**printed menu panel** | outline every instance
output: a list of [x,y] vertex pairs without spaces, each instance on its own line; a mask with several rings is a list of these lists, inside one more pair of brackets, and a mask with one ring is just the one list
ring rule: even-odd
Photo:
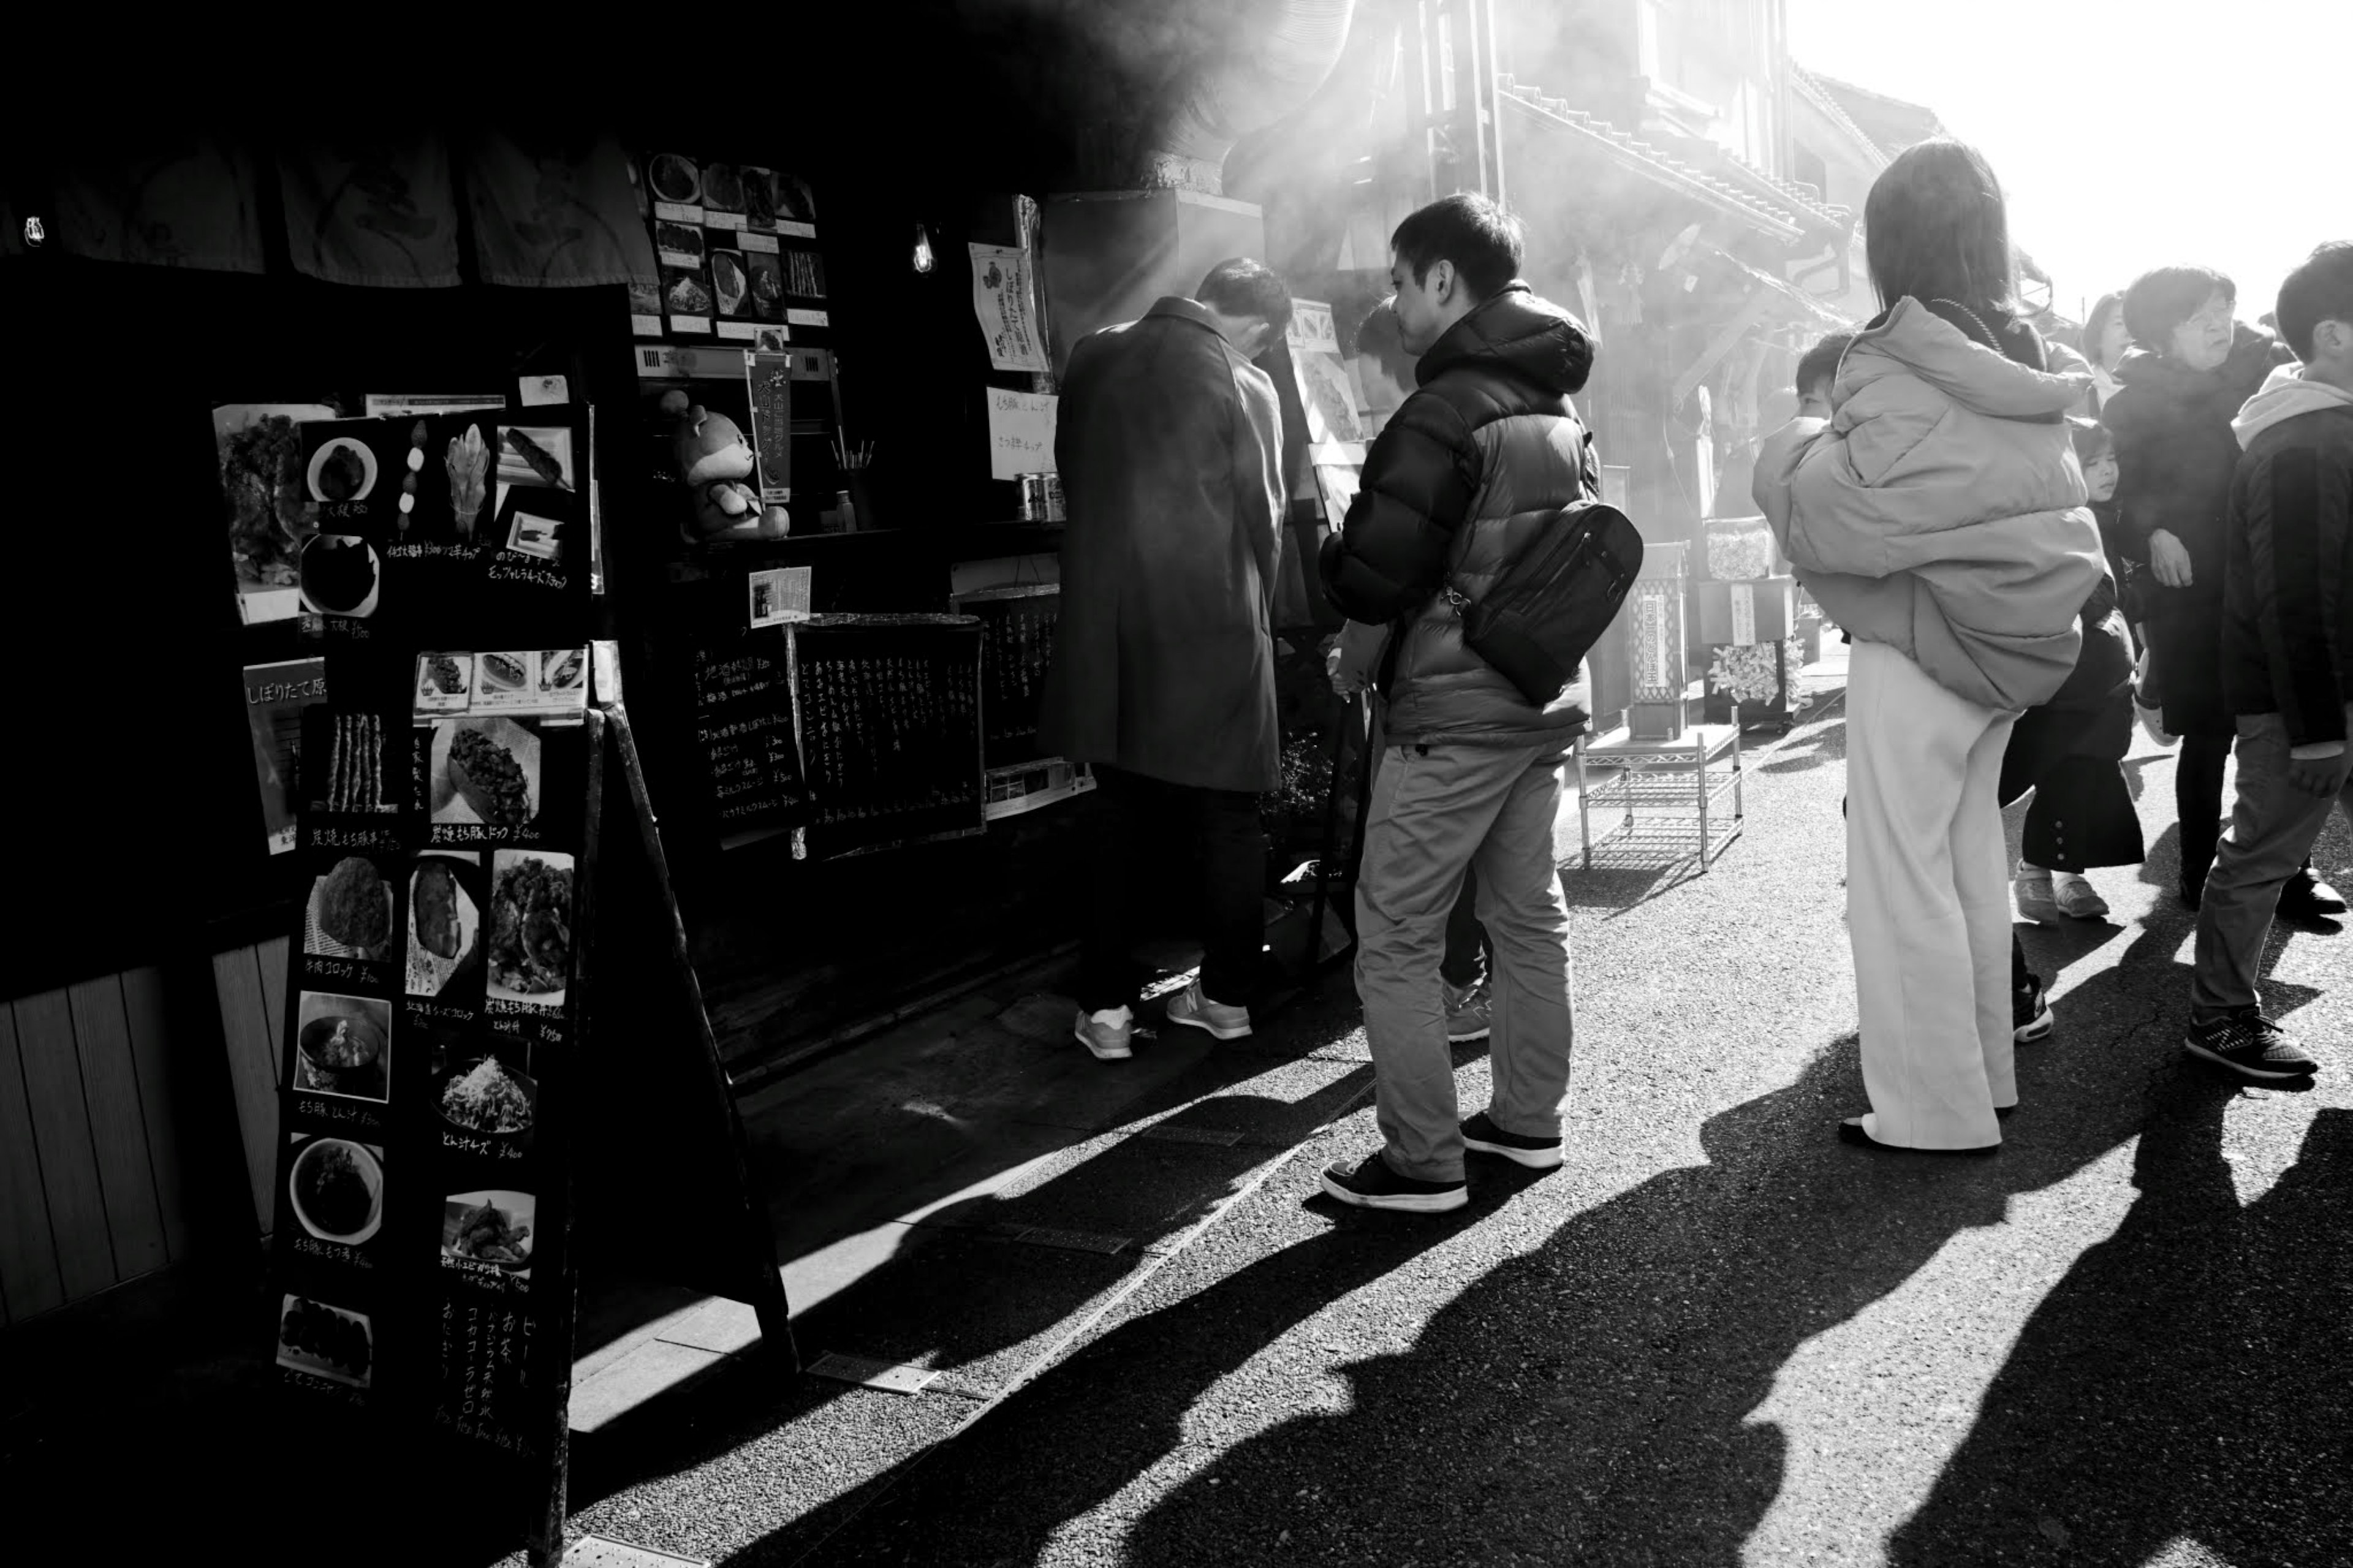
[[969,616],[832,616],[791,629],[802,742],[812,814],[806,838],[808,855],[824,858],[925,839],[984,832],[981,623]]
[[[559,1341],[563,1216],[538,1194],[565,1189],[562,1118],[578,1035],[580,875],[597,724],[499,712],[385,713],[321,708],[305,714],[296,856],[309,883],[290,958],[275,1219],[276,1363],[287,1383],[341,1400],[404,1405],[414,1416],[511,1453],[533,1453],[554,1420],[536,1402],[561,1381],[538,1364],[534,1344]],[[525,649],[512,657],[517,689],[557,669],[568,650]],[[478,697],[486,658],[467,654],[462,686]]]
[[691,697],[694,731],[708,773],[717,823],[723,838],[797,826],[807,820],[809,800],[795,737],[789,646],[779,633],[765,631],[723,644],[702,647],[694,652]]

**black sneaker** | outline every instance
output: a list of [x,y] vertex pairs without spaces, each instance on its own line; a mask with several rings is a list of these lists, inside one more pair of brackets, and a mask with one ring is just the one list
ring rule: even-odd
[[1547,1140],[1512,1134],[1498,1128],[1485,1111],[1465,1119],[1460,1129],[1467,1149],[1503,1157],[1528,1168],[1545,1170],[1557,1168],[1564,1163],[1563,1143],[1558,1137]]
[[2347,902],[2333,888],[2319,879],[2307,865],[2293,874],[2283,886],[2276,906],[2277,915],[2292,921],[2307,921],[2320,918],[2344,915],[2348,910]]
[[1398,1174],[1377,1151],[1362,1161],[1353,1171],[1336,1163],[1320,1175],[1324,1192],[1343,1203],[1364,1207],[1411,1213],[1440,1213],[1467,1205],[1467,1184],[1460,1181],[1451,1184],[1422,1181]]
[[2251,1007],[2210,1022],[2192,1021],[2183,1042],[2189,1052],[2253,1080],[2276,1080],[2306,1077],[2316,1072],[2317,1065],[2290,1035]]
[[2054,1016],[2038,977],[2028,975],[2022,983],[2013,988],[2013,1040],[2018,1044],[2034,1043],[2049,1037],[2054,1026]]

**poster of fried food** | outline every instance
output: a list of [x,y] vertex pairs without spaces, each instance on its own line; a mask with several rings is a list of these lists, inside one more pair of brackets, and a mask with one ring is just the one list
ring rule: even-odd
[[491,887],[489,997],[494,1002],[507,1002],[554,1011],[564,1007],[573,954],[571,932],[574,898],[574,859],[571,855],[554,851],[501,849],[493,852]]
[[432,729],[427,775],[429,817],[436,826],[480,826],[494,830],[525,828],[539,816],[541,806],[541,737],[532,726],[506,717],[489,715],[436,721]]
[[398,927],[395,880],[376,860],[364,856],[343,855],[312,879],[305,907],[303,953],[311,956],[377,963],[388,961]]
[[411,996],[448,1001],[462,1005],[478,1005],[482,994],[487,953],[486,887],[480,851],[428,851],[417,857],[406,879],[406,955],[403,990]]

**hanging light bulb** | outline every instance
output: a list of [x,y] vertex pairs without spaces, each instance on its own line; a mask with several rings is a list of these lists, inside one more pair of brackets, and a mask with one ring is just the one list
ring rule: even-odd
[[934,255],[926,226],[919,222],[913,254],[913,269],[919,274],[928,274],[933,271],[934,265]]

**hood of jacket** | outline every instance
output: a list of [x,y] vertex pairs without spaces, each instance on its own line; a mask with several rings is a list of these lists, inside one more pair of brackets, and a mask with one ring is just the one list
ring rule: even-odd
[[2046,373],[2023,365],[1982,344],[1909,296],[1898,301],[1879,324],[1859,334],[1843,357],[1833,393],[1833,407],[1841,407],[1878,381],[1890,376],[1912,376],[1958,405],[1998,419],[2038,419],[2062,413],[2080,402],[2091,380],[2087,370]]
[[2263,432],[2285,420],[2304,414],[2329,408],[2353,407],[2353,393],[2329,384],[2305,379],[2298,366],[2276,366],[2260,390],[2246,402],[2231,426],[2243,450]]
[[1448,329],[1421,358],[1417,368],[1417,384],[1425,386],[1445,371],[1479,362],[1500,367],[1545,392],[1568,396],[1581,391],[1588,379],[1598,344],[1590,333],[1563,309],[1534,295],[1526,282],[1515,279]]

